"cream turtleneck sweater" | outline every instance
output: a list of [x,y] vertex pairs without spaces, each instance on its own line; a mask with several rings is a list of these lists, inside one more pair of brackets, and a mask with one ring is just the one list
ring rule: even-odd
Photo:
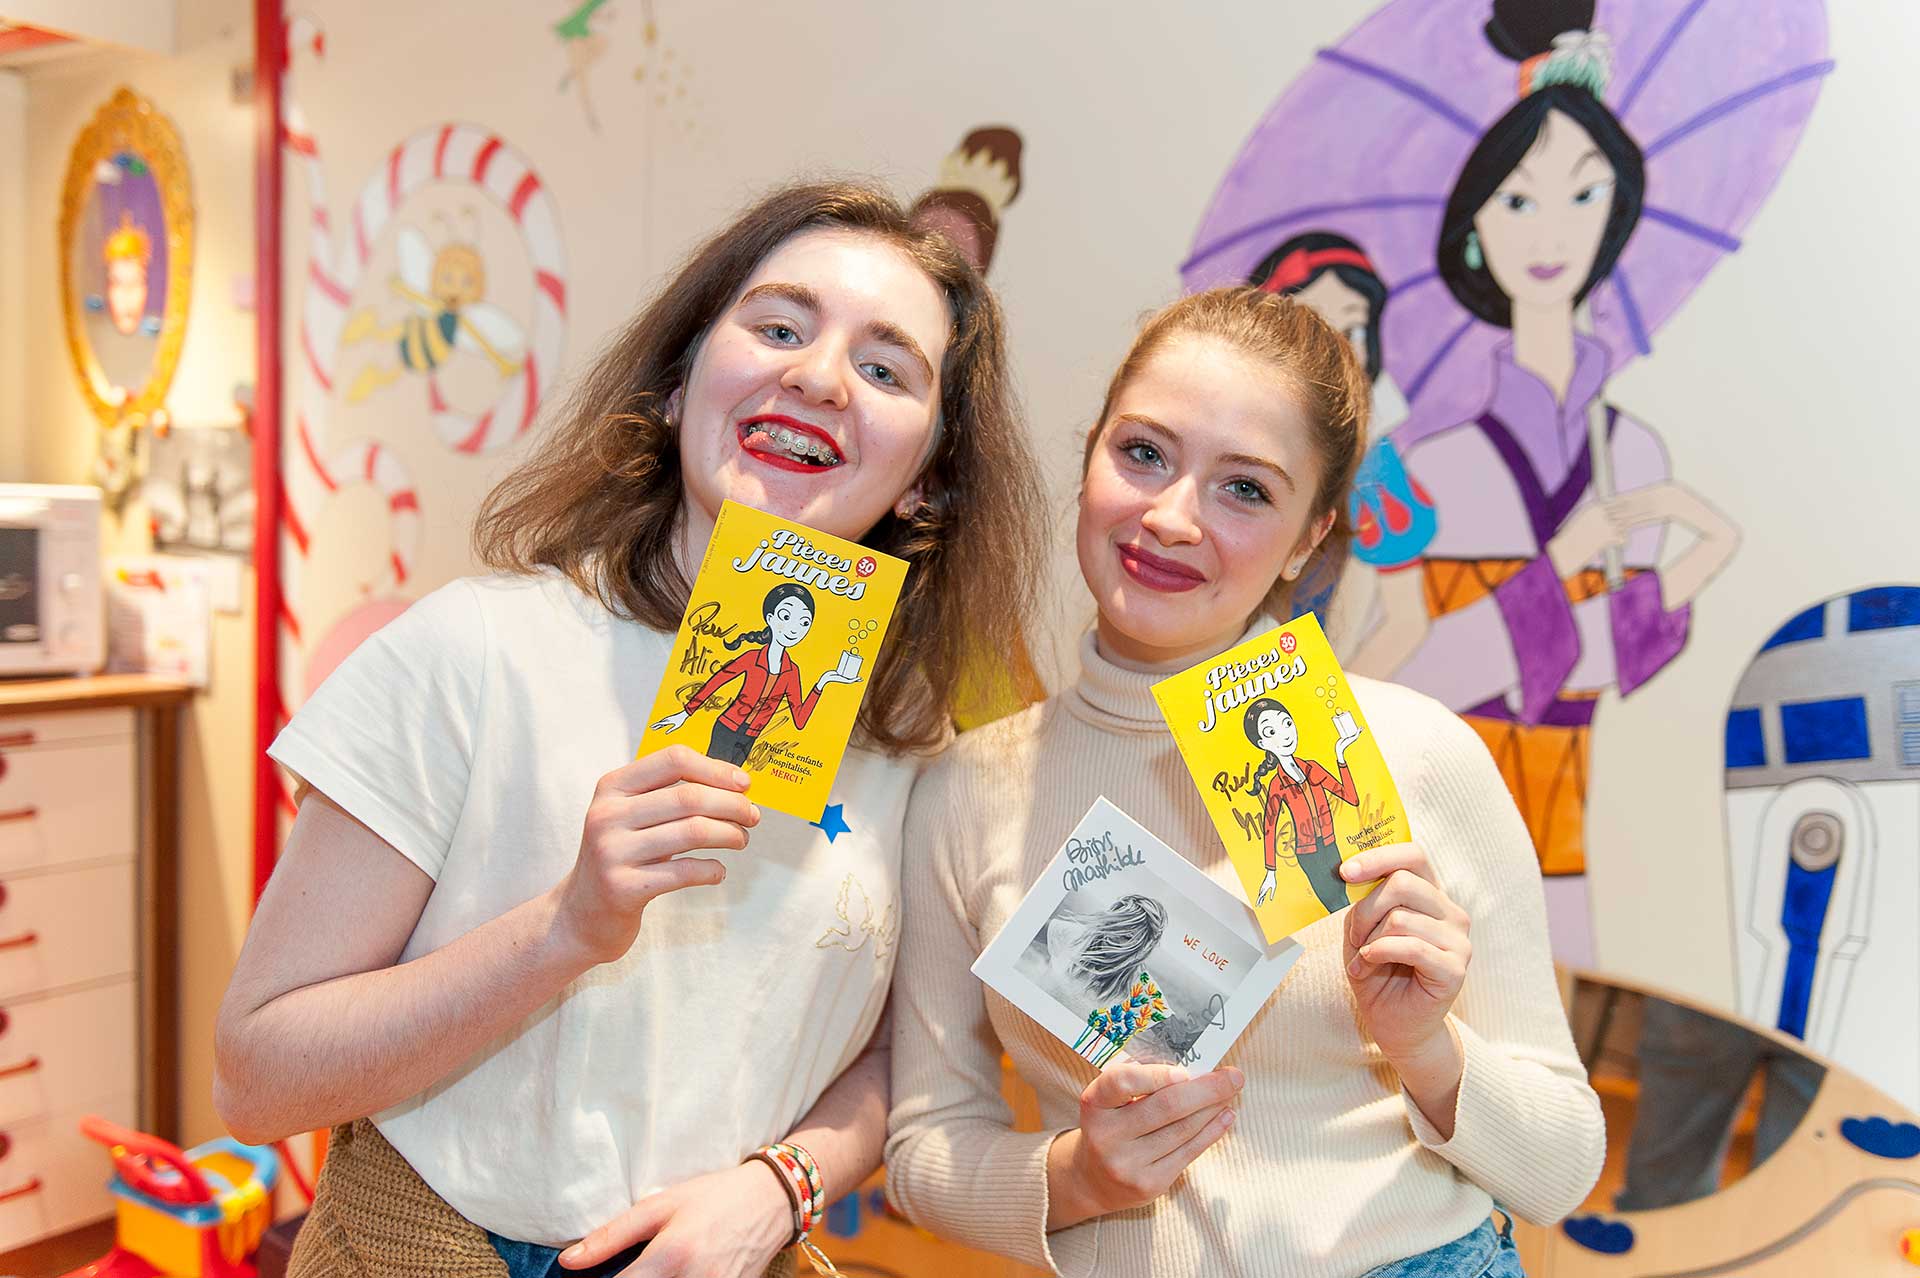
[[[1093,800],[1104,795],[1238,896],[1241,888],[1149,690],[1159,676],[1130,672],[1100,657],[1090,635],[1081,643],[1082,675],[1075,687],[1015,717],[964,735],[918,782],[908,809],[902,937],[893,986],[893,1099],[887,1155],[889,1195],[913,1220],[943,1235],[1069,1275],[1259,1275],[1263,1278],[1340,1278],[1449,1242],[1485,1221],[1495,1200],[1527,1220],[1546,1224],[1574,1210],[1597,1179],[1605,1147],[1601,1112],[1573,1046],[1554,983],[1537,862],[1522,821],[1480,738],[1436,701],[1399,686],[1355,677],[1350,682],[1443,888],[1471,915],[1473,952],[1465,987],[1450,1015],[1466,1057],[1451,1140],[1441,1141],[1362,1028],[1343,968],[1339,915],[1298,932],[1305,954],[1224,1059],[1246,1073],[1234,1127],[1157,1202],[1047,1235],[1046,1153],[1054,1135],[1077,1124],[1077,1102],[1094,1069],[968,971]],[[999,1087],[1002,1047],[1038,1093],[1045,1131],[1017,1134]]]

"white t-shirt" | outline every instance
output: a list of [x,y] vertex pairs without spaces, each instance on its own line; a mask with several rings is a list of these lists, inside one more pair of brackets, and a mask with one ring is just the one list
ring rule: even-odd
[[[648,905],[636,944],[621,960],[593,968],[430,1090],[373,1117],[380,1131],[442,1197],[470,1219],[507,1237],[553,1246],[573,1241],[655,1190],[729,1165],[788,1132],[866,1045],[884,1005],[897,938],[901,831],[918,759],[848,751],[820,827],[767,809],[745,852],[717,852],[729,868],[724,884],[672,892]],[[573,865],[596,780],[632,757],[668,660],[672,637],[614,616],[559,575],[460,579],[425,597],[360,645],[297,712],[269,754],[364,823],[436,881],[401,961],[428,953],[553,886]]]

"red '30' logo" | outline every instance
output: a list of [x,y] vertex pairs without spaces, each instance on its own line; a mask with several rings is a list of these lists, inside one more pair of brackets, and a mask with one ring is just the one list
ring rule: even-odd
[[855,564],[855,572],[857,577],[864,579],[870,576],[877,568],[877,562],[870,556],[864,556]]
[[1279,640],[1279,646],[1284,653],[1291,654],[1297,649],[1298,641],[1290,632],[1282,634]]

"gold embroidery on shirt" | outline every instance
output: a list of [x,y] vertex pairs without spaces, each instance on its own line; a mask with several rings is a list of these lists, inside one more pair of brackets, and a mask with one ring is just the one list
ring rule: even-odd
[[876,941],[874,958],[882,961],[889,956],[897,940],[898,924],[895,905],[890,904],[877,916],[868,893],[850,872],[843,881],[836,906],[839,923],[830,926],[816,942],[816,948],[838,947],[851,952],[858,952],[864,948],[870,935]]

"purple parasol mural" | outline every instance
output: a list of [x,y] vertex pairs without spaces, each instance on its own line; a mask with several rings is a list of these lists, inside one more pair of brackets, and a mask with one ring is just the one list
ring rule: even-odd
[[[1519,97],[1514,63],[1500,56],[1483,32],[1489,0],[1393,0],[1316,58],[1253,130],[1203,216],[1182,274],[1189,290],[1244,280],[1273,247],[1302,231],[1328,227],[1361,243],[1390,290],[1381,337],[1386,369],[1411,401],[1411,416],[1394,436],[1401,448],[1473,415],[1489,394],[1490,351],[1507,334],[1467,313],[1435,269],[1442,211],[1462,165],[1486,131]],[[1796,146],[1824,78],[1831,70],[1823,5],[1795,0],[1600,0],[1592,25],[1611,40],[1611,70],[1603,98],[1646,157],[1645,207],[1616,265],[1589,297],[1595,335],[1608,346],[1612,372],[1652,349],[1654,336],[1725,253],[1732,252]]]

